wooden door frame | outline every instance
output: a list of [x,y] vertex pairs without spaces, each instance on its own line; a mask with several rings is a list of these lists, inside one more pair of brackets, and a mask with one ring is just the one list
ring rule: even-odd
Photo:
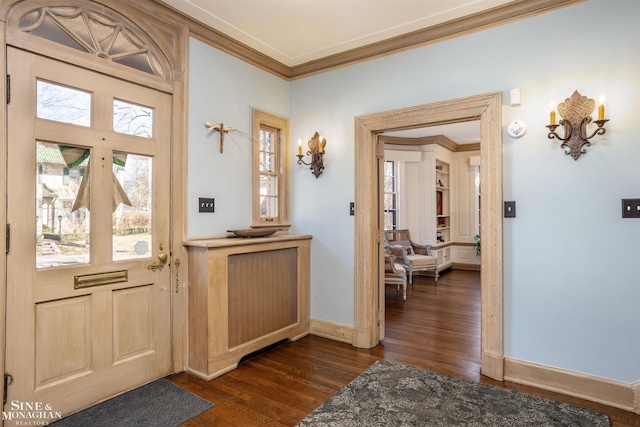
[[[385,250],[382,238],[377,238],[378,273],[377,289],[378,295],[376,307],[377,311],[378,335],[378,340],[383,340],[386,333],[386,310],[384,297],[379,296],[384,295],[386,286],[384,278],[385,274]],[[385,189],[384,184],[385,178],[384,161],[385,163],[384,152],[384,142],[379,135],[375,135],[376,165],[376,176],[377,195],[376,204],[377,230],[384,230],[384,205]]]
[[496,92],[469,97],[360,116],[355,118],[355,228],[354,329],[352,342],[355,347],[370,348],[378,345],[379,335],[377,318],[379,270],[378,264],[381,233],[378,229],[378,209],[377,198],[378,188],[377,163],[378,159],[376,135],[383,132],[476,120],[480,119],[481,161],[484,170],[481,185],[482,202],[481,219],[483,234],[481,269],[481,373],[497,380],[504,380],[503,287],[502,217],[502,161],[501,92]]

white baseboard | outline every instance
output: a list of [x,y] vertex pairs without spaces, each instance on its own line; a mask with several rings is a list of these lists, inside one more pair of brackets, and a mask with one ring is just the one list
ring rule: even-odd
[[353,340],[354,328],[351,326],[318,319],[310,319],[310,334],[350,344],[353,344]]
[[505,358],[505,380],[556,392],[600,403],[640,414],[639,396],[640,392],[640,383],[630,384],[542,365],[513,359]]

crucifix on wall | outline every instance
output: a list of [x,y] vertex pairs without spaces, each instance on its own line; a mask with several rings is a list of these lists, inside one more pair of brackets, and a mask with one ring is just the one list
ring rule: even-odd
[[216,123],[212,120],[205,123],[205,127],[210,133],[215,132],[220,132],[220,153],[223,153],[224,147],[224,138],[226,134],[230,132],[234,132],[246,135],[248,135],[247,133],[235,128],[226,126],[222,123],[218,124],[213,124]]

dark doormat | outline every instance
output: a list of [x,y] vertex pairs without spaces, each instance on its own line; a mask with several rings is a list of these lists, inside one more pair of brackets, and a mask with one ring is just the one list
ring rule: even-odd
[[123,427],[133,426],[140,427],[146,426],[153,427],[176,427],[216,405],[192,393],[185,390],[165,379],[161,379],[154,382],[128,392],[51,424],[56,427],[100,427],[105,426],[114,427],[118,426]]

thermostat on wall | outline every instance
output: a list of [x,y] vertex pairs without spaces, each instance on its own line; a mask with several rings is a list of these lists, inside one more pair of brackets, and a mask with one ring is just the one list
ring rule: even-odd
[[513,121],[508,125],[507,129],[508,135],[514,138],[519,138],[523,136],[526,132],[526,125],[521,121]]

